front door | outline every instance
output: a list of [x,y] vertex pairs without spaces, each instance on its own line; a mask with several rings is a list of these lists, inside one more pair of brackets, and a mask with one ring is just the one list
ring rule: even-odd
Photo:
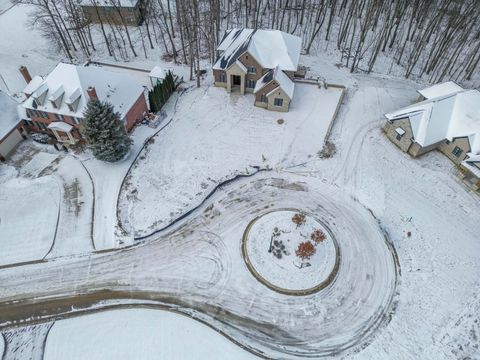
[[236,86],[240,86],[241,84],[241,76],[237,75],[232,75],[233,79],[233,85]]

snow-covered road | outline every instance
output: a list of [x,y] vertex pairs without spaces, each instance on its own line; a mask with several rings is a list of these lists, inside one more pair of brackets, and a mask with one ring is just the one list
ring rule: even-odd
[[[364,346],[378,327],[387,323],[394,306],[394,297],[398,274],[394,253],[371,214],[360,205],[344,196],[341,191],[315,180],[287,174],[262,174],[252,178],[242,180],[221,190],[199,211],[159,239],[131,249],[65,261],[59,260],[46,265],[35,265],[14,270],[16,277],[12,277],[7,269],[0,274],[0,283],[5,285],[1,292],[0,318],[4,324],[13,319],[26,319],[48,313],[65,312],[89,304],[82,299],[83,294],[91,294],[91,301],[96,303],[103,299],[132,297],[181,307],[177,311],[193,314],[254,352],[275,358],[282,357],[295,358],[324,356]],[[247,269],[242,257],[240,244],[243,231],[251,219],[270,208],[300,207],[324,220],[334,234],[339,244],[341,259],[337,276],[329,286],[317,293],[303,297],[292,297],[271,291],[255,279]],[[17,299],[23,299],[19,304],[10,303]],[[42,303],[38,307],[31,303]]]

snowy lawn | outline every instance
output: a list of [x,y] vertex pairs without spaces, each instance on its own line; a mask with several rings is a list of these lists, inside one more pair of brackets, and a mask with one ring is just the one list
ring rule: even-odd
[[[258,275],[271,286],[291,291],[310,290],[318,287],[322,283],[327,283],[338,262],[335,245],[331,236],[322,224],[311,216],[290,210],[274,210],[258,217],[250,223],[244,235],[244,246],[246,258]],[[311,250],[311,255],[303,257],[296,253],[300,244],[307,244]],[[293,221],[298,218],[297,223]]]
[[[179,95],[178,93],[174,93],[162,110],[168,115],[162,121],[157,128],[153,128],[143,125],[137,126],[131,134],[131,139],[134,141],[129,153],[125,158],[114,163],[109,163],[98,160],[92,156],[82,161],[85,166],[88,170],[93,180],[95,189],[95,214],[93,234],[96,250],[112,248],[133,242],[132,238],[123,233],[117,226],[117,200],[123,180],[136,157],[141,150],[146,140],[162,128],[172,117],[174,104]],[[83,157],[90,153],[89,152],[81,155]]]
[[264,110],[253,105],[253,95],[228,94],[225,89],[208,86],[192,88],[179,100],[172,124],[154,138],[154,143],[147,147],[128,176],[120,198],[121,219],[125,229],[138,235],[143,235],[162,227],[197,204],[220,182],[239,174],[252,173],[254,166],[275,168],[291,165],[317,156],[341,95],[340,89],[331,88],[327,90],[305,84],[297,84],[290,112],[282,113]]
[[42,259],[48,252],[54,240],[59,210],[60,197],[61,193],[57,183],[50,178],[45,178],[30,180],[14,178],[0,185],[0,265],[4,265],[19,262]]
[[51,146],[38,144],[31,141],[24,141],[8,162],[0,165],[0,244],[2,248],[0,255],[0,264],[39,260],[45,257],[54,257],[85,253],[93,250],[91,233],[92,223],[93,189],[91,181],[81,163],[73,157],[58,152]]
[[187,359],[191,360],[218,359],[240,359],[245,360],[258,358],[239,347],[209,327],[190,318],[167,311],[144,309],[126,309],[109,311],[56,322],[51,329],[46,342],[44,360],[81,360],[85,359],[96,360],[121,360],[140,359],[144,360],[165,359]]

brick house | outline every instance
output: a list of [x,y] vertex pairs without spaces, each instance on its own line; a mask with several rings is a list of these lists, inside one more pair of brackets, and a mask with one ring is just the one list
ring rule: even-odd
[[295,85],[293,80],[298,68],[301,48],[301,38],[278,30],[233,29],[226,32],[217,49],[218,59],[213,67],[214,86],[223,87],[229,92],[250,93],[255,93],[255,105],[269,110],[282,111],[288,111],[294,93]]
[[58,141],[68,145],[74,144],[82,137],[81,132],[84,111],[89,99],[94,98],[111,103],[125,125],[127,131],[131,131],[137,122],[143,119],[148,110],[145,94],[145,88],[128,75],[109,71],[95,66],[81,66],[69,64],[59,63],[52,72],[45,77],[36,76],[32,79],[27,69],[23,66],[19,69],[28,84],[23,91],[27,98],[22,105],[23,111],[22,121],[25,128],[30,132],[40,132],[55,136]]
[[84,15],[89,22],[98,23],[102,22],[106,23],[122,25],[122,17],[126,24],[126,25],[135,26],[140,25],[143,20],[143,1],[139,0],[82,0],[80,3]]
[[433,150],[438,150],[446,156],[458,167],[460,176],[471,189],[480,193],[480,92],[476,90],[465,90],[453,82],[446,82],[419,91],[419,102],[397,111],[386,114],[387,121],[384,128],[387,137],[404,152],[416,157]]

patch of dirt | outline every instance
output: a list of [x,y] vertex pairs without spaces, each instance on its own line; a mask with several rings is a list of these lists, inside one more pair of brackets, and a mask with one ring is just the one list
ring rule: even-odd
[[321,151],[318,152],[318,157],[322,159],[327,159],[333,157],[333,156],[336,152],[336,148],[335,144],[329,141],[326,141]]
[[64,201],[67,206],[67,211],[74,212],[77,217],[80,212],[82,205],[85,203],[79,199],[81,196],[81,191],[78,179],[75,179],[74,183],[68,184],[64,184]]

